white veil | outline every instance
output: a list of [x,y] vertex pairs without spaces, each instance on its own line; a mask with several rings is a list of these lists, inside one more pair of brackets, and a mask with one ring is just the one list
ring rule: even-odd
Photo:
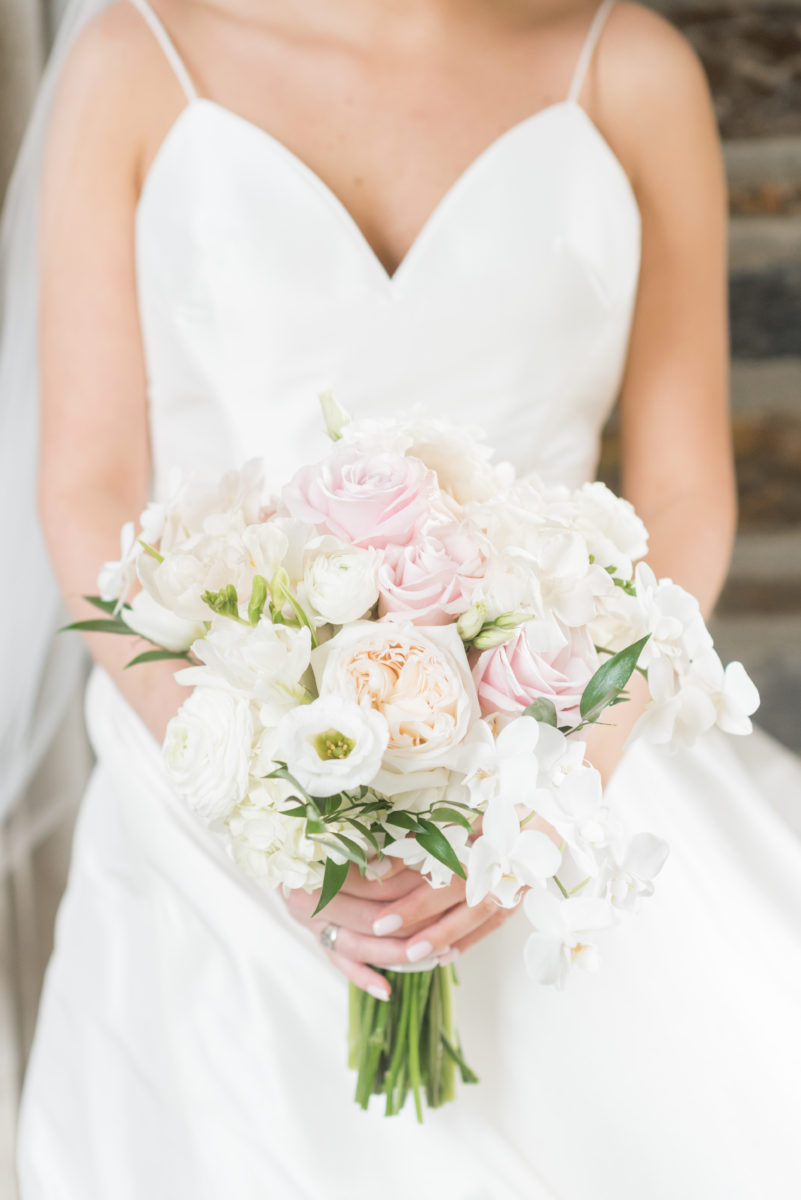
[[[37,515],[36,491],[38,442],[37,283],[36,229],[41,160],[52,102],[61,68],[79,29],[111,0],[70,0],[47,65],[7,193],[0,236],[0,540],[0,824],[23,799],[79,685],[85,653],[78,636],[55,634],[65,614],[44,546]],[[58,782],[50,794],[27,799],[0,861],[0,876],[50,830],[63,806]]]

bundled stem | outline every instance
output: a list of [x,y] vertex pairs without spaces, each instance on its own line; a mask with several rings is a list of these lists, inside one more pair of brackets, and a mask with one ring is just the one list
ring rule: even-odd
[[350,984],[348,1056],[349,1066],[357,1071],[356,1102],[365,1110],[373,1093],[385,1096],[385,1115],[390,1116],[400,1112],[411,1090],[418,1121],[423,1122],[423,1095],[429,1108],[435,1108],[455,1098],[457,1069],[464,1082],[477,1082],[477,1078],[464,1061],[455,1028],[453,1010],[453,990],[456,978],[453,966],[412,973],[383,971],[392,989],[389,1002],[380,1002]]

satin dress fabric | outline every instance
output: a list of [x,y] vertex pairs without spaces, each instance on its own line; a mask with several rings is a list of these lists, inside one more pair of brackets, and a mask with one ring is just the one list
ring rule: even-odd
[[[763,1200],[797,1195],[801,1186],[797,1139],[801,1094],[801,843],[798,836],[800,764],[762,734],[740,741],[717,735],[674,757],[637,743],[626,753],[609,793],[630,830],[652,829],[671,843],[670,857],[640,915],[606,937],[601,974],[573,976],[563,993],[529,982],[521,958],[528,927],[522,912],[460,959],[457,1010],[463,1045],[482,1082],[418,1126],[411,1111],[391,1119],[355,1108],[345,1057],[346,983],[275,895],[262,893],[238,873],[219,844],[170,791],[156,743],[99,669],[90,683],[86,712],[99,761],[81,810],[23,1096],[19,1149],[22,1200],[362,1200],[380,1195],[390,1200]],[[501,459],[572,485],[594,477],[601,429],[620,389],[639,274],[641,213],[623,167],[581,106],[567,99],[521,121],[483,152],[444,196],[394,275],[388,274],[339,200],[294,154],[264,131],[209,100],[192,99],[172,127],[146,178],[135,221],[138,291],[149,386],[155,496],[165,493],[173,467],[223,468],[260,454],[276,487],[325,450],[317,393],[328,388],[355,417],[387,417],[417,405],[429,415],[485,428]]]

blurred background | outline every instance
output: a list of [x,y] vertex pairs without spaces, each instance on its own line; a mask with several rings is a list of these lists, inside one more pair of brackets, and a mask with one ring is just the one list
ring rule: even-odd
[[[696,46],[708,72],[724,142],[731,197],[732,410],[740,496],[740,528],[731,573],[712,626],[723,659],[741,658],[762,692],[761,724],[787,745],[801,752],[801,0],[720,0],[653,0],[652,6],[666,13]],[[65,883],[72,831],[80,790],[77,784],[68,815],[46,831],[34,854],[19,853],[19,815],[0,831],[0,1195],[14,1200],[13,1149],[18,1093],[33,1030],[43,970],[51,951],[55,912]],[[4,190],[46,55],[65,0],[0,0],[0,195]],[[601,474],[614,487],[620,450],[614,420],[606,431]],[[78,708],[70,714],[60,737],[82,748],[87,771],[90,763]],[[43,796],[62,786],[45,764],[32,786]]]

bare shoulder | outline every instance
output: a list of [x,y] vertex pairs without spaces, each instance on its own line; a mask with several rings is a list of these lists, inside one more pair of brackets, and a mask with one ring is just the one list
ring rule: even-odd
[[[594,100],[600,121],[635,181],[641,181],[659,157],[681,154],[701,156],[704,152],[718,158],[719,144],[713,105],[705,72],[694,48],[683,34],[663,16],[631,0],[618,0],[609,16],[598,50]],[[660,149],[660,156],[654,153],[655,143]]]
[[50,144],[58,149],[60,145],[74,146],[79,137],[88,154],[100,155],[110,169],[126,165],[136,174],[148,133],[158,116],[158,106],[172,82],[169,72],[165,71],[162,53],[141,15],[128,0],[116,0],[87,23],[77,36],[67,55],[58,84],[51,122]]

